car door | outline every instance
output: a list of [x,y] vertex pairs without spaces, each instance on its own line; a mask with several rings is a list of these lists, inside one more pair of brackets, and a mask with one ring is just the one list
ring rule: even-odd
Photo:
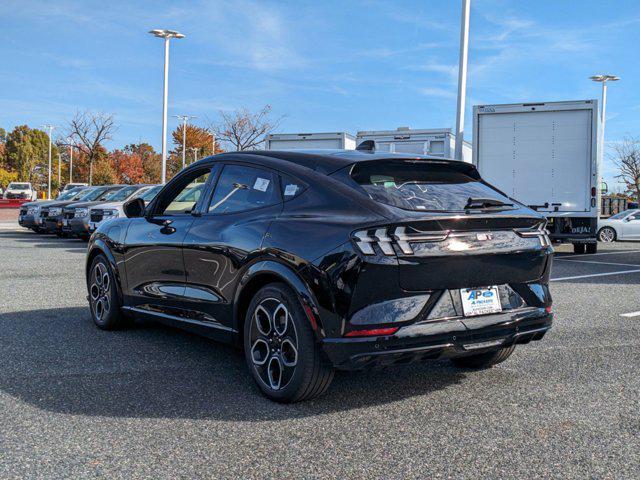
[[126,304],[134,309],[179,317],[182,313],[181,309],[186,277],[182,252],[183,241],[195,217],[194,214],[200,201],[204,201],[212,166],[208,165],[198,169],[185,171],[166,185],[149,206],[146,216],[132,219],[126,234],[124,255],[126,276]]
[[629,240],[635,240],[640,239],[640,212],[636,212],[628,216],[623,220],[622,225],[623,234],[622,239]]
[[186,270],[185,302],[198,319],[221,334],[229,334],[232,330],[233,299],[238,281],[243,268],[259,255],[262,242],[271,222],[282,210],[282,201],[278,174],[274,171],[253,165],[226,163],[219,175],[210,200],[203,208],[200,216],[196,217],[184,241],[184,259]]

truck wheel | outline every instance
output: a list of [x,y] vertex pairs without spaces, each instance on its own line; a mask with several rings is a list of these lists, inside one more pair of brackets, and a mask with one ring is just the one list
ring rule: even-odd
[[598,240],[604,242],[612,242],[616,240],[616,234],[615,230],[609,227],[603,227],[598,233]]
[[586,247],[586,253],[589,254],[593,254],[597,253],[598,247],[597,243],[593,243],[591,244],[587,244]]
[[575,243],[573,245],[574,254],[584,254],[585,252],[585,244],[581,244]]
[[325,392],[332,380],[335,371],[316,341],[308,319],[296,294],[287,286],[281,283],[273,283],[262,288],[253,298],[247,311],[244,326],[244,346],[246,361],[253,377],[263,394],[273,401],[287,403],[315,398]]
[[496,350],[469,356],[460,357],[451,359],[453,363],[456,367],[479,369],[489,368],[504,361],[512,354],[515,349],[515,345],[503,348]]

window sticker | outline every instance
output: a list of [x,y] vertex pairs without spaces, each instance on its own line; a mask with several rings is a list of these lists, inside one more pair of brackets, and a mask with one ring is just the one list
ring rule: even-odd
[[284,196],[291,196],[295,195],[298,189],[298,186],[294,184],[289,184],[285,186]]
[[258,177],[255,182],[253,187],[254,189],[259,191],[266,192],[268,187],[270,183],[270,180]]

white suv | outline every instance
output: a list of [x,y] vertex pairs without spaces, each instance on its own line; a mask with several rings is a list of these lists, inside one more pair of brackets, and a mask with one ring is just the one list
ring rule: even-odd
[[5,199],[22,199],[34,201],[37,200],[37,193],[29,182],[11,182],[7,187],[3,195]]

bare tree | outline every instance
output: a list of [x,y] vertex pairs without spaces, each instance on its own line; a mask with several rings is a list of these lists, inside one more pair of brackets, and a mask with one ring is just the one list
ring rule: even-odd
[[215,133],[215,137],[216,141],[226,143],[231,145],[233,150],[237,151],[255,149],[264,143],[264,137],[277,128],[281,124],[282,117],[275,120],[270,120],[271,109],[271,105],[267,105],[259,111],[254,113],[245,108],[232,112],[220,112],[221,121],[217,124],[212,124],[209,129]]
[[614,152],[612,159],[614,163],[618,168],[620,173],[615,177],[622,181],[626,186],[628,193],[636,198],[636,201],[640,202],[640,140],[630,136],[626,136],[622,142],[615,144],[613,148]]
[[77,141],[76,146],[86,154],[89,167],[89,185],[92,185],[93,175],[93,165],[94,161],[104,150],[102,143],[111,139],[112,135],[116,128],[115,125],[113,115],[104,113],[95,113],[88,111],[76,113],[75,117],[71,121],[69,125],[69,136],[74,137]]

